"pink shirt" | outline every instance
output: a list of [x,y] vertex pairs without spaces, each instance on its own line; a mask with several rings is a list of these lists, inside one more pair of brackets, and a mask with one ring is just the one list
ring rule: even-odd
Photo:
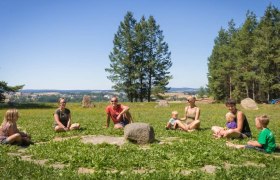
[[119,104],[115,107],[114,109],[112,105],[107,106],[105,112],[106,110],[106,113],[110,116],[114,123],[114,124],[119,123],[119,120],[117,120],[117,116],[122,112],[124,108],[123,105]]

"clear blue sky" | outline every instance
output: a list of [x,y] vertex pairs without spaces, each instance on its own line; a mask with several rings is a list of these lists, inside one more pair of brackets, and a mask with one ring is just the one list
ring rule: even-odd
[[194,0],[190,1],[186,0],[97,0],[0,0],[0,81],[6,81],[10,86],[24,84],[24,89],[111,89],[112,83],[107,78],[108,74],[103,70],[109,66],[110,62],[108,57],[113,47],[113,37],[128,10],[132,12],[138,21],[144,15],[145,17],[154,16],[161,29],[171,52],[171,57],[173,65],[170,71],[173,76],[168,87],[191,87],[198,88],[207,84],[207,59],[211,53],[215,39],[221,27],[227,28],[228,22],[233,19],[238,27],[244,23],[247,10],[253,11],[258,18],[262,17],[269,3],[279,8],[280,1],[256,0],[219,0],[211,1]]

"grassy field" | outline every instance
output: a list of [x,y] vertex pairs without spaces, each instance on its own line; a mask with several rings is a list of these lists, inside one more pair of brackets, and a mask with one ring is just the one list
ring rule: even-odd
[[[199,179],[280,179],[280,155],[276,154],[269,155],[251,150],[241,150],[226,148],[225,139],[214,139],[210,129],[212,125],[225,126],[224,114],[228,111],[223,104],[197,104],[201,109],[201,130],[189,133],[178,131],[165,130],[165,124],[169,119],[172,110],[178,110],[179,116],[183,116],[185,103],[172,103],[169,107],[155,108],[156,103],[124,103],[129,106],[135,122],[146,122],[153,126],[158,141],[152,144],[143,146],[127,143],[121,146],[106,144],[95,145],[82,143],[79,137],[87,135],[104,135],[118,137],[123,136],[123,130],[114,130],[111,121],[110,128],[105,129],[105,108],[108,103],[98,103],[94,109],[83,109],[80,104],[70,103],[66,106],[71,110],[73,121],[81,124],[82,130],[63,133],[54,133],[52,128],[53,122],[53,113],[56,108],[56,104],[42,105],[38,108],[31,106],[27,108],[19,108],[20,116],[18,124],[21,128],[31,134],[35,144],[25,148],[14,146],[0,146],[0,179],[7,179]],[[259,110],[253,111],[245,110],[238,106],[247,116],[255,140],[259,133],[254,124],[254,117],[263,114],[267,114],[272,118],[269,126],[276,136],[276,141],[280,144],[280,105],[259,105]],[[52,141],[58,137],[74,137],[61,141]],[[1,119],[8,108],[0,108],[0,115]],[[234,143],[245,144],[248,140],[233,140]],[[205,171],[206,166],[213,169],[212,173]]]

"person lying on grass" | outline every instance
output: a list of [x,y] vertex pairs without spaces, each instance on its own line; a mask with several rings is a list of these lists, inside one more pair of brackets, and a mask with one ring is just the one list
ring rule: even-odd
[[24,145],[28,145],[32,143],[30,135],[24,132],[20,132],[17,127],[17,121],[19,117],[19,114],[17,109],[8,109],[6,113],[3,121],[0,128],[0,144],[11,144]]
[[178,119],[178,112],[176,111],[172,111],[171,118],[167,123],[166,128],[166,130],[172,129],[176,129],[177,127],[176,119],[177,121]]
[[237,126],[236,128],[224,130],[224,128],[222,127],[216,126],[212,126],[213,136],[214,134],[214,136],[218,134],[220,137],[229,138],[244,138],[251,137],[251,132],[248,121],[244,113],[236,108],[236,101],[232,99],[228,99],[225,104],[229,111],[230,112],[235,115],[234,121],[236,122]]
[[127,106],[121,105],[123,104],[118,104],[118,98],[116,97],[112,97],[110,103],[111,101],[111,104],[107,106],[105,110],[107,115],[106,124],[106,128],[108,128],[110,123],[110,120],[111,118],[114,124],[114,128],[116,129],[120,129],[124,128],[127,124],[132,123],[132,117],[130,113],[129,112],[129,107]]
[[75,123],[71,124],[71,114],[70,110],[66,108],[66,100],[63,98],[59,98],[58,102],[59,104],[59,108],[55,111],[54,116],[54,129],[56,132],[60,132],[72,130],[76,130],[80,128],[80,125],[77,123]]
[[189,104],[189,106],[186,106],[185,109],[185,117],[180,119],[181,120],[176,120],[176,124],[178,125],[178,128],[188,132],[199,129],[200,127],[200,119],[199,121],[200,115],[200,110],[196,105],[195,103],[196,99],[195,97],[189,97],[187,101]]
[[227,146],[236,148],[241,149],[245,149],[243,148],[250,149],[254,149],[263,152],[270,153],[274,152],[277,147],[275,142],[275,138],[274,135],[271,130],[267,127],[269,123],[269,119],[267,115],[264,115],[256,117],[255,122],[256,128],[262,131],[259,133],[258,140],[256,141],[249,141],[248,140],[247,145],[239,145],[228,142],[226,144]]

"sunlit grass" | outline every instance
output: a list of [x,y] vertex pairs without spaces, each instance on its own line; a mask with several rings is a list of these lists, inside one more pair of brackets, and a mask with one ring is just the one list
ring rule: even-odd
[[[67,107],[71,110],[73,122],[77,122],[81,124],[82,130],[60,133],[54,133],[53,128],[53,113],[57,107],[54,103],[42,108],[20,108],[19,111],[21,116],[18,123],[21,128],[31,134],[35,145],[31,145],[24,154],[31,155],[33,159],[48,159],[46,166],[42,166],[29,162],[22,161],[17,157],[12,157],[7,155],[8,152],[16,152],[19,147],[11,146],[0,146],[1,154],[0,177],[17,179],[22,178],[47,179],[48,175],[54,179],[58,179],[62,177],[66,179],[141,179],[167,179],[198,178],[209,179],[213,178],[230,179],[244,179],[248,178],[257,179],[265,178],[267,173],[271,179],[277,179],[280,175],[279,169],[280,165],[279,158],[273,156],[250,150],[242,150],[230,149],[224,145],[226,140],[222,139],[217,140],[212,138],[212,134],[210,129],[212,125],[225,126],[224,114],[228,111],[223,104],[197,104],[201,109],[201,130],[190,133],[179,131],[164,130],[165,125],[170,117],[171,111],[177,110],[181,118],[184,113],[185,103],[171,103],[169,107],[155,108],[156,103],[124,103],[130,106],[133,117],[135,122],[145,122],[153,126],[158,141],[145,148],[136,144],[128,143],[120,147],[116,145],[104,144],[95,145],[89,144],[85,144],[80,141],[79,136],[90,135],[98,135],[123,136],[123,131],[113,129],[112,121],[108,129],[104,128],[106,119],[105,112],[106,103],[97,103],[95,108],[88,109],[82,108],[80,104],[68,103]],[[247,116],[255,140],[259,132],[254,125],[254,117],[261,114],[267,114],[272,118],[269,126],[276,136],[276,141],[280,143],[280,122],[279,105],[259,105],[259,110],[255,111],[245,110],[238,106]],[[206,165],[212,165],[217,167],[216,172],[212,174],[205,173],[200,169]],[[96,173],[80,175],[76,171],[81,167],[94,169]],[[55,163],[59,163],[67,165],[64,169],[54,169],[47,166]],[[77,137],[58,142],[52,141],[55,137]],[[257,164],[265,164],[265,168],[245,165],[248,161]],[[178,138],[166,144],[158,143],[169,137],[176,137]],[[229,169],[225,169],[225,163],[241,166],[233,166]],[[247,140],[234,140],[235,143],[245,144]],[[0,109],[0,116],[2,117],[7,109]],[[188,175],[184,175],[183,171],[192,171]],[[144,173],[138,173],[137,170],[144,170]],[[30,171],[34,168],[34,172]]]

